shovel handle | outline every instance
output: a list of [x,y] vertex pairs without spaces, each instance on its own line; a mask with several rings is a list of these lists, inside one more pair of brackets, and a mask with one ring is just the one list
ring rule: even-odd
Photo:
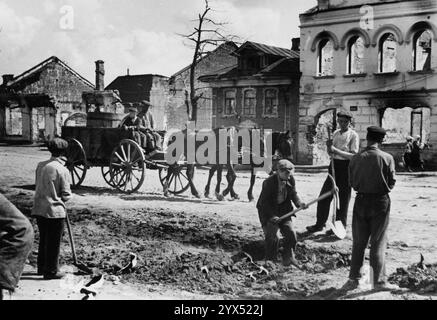
[[77,260],[75,246],[72,233],[70,221],[68,215],[67,211],[66,213],[66,221],[69,237],[70,242],[72,250],[73,260],[75,264],[77,264]]
[[[313,205],[314,204],[329,197],[333,195],[334,191],[330,191],[313,200],[308,203],[307,202],[307,206]],[[304,210],[303,208],[298,208],[290,212],[285,215],[280,217],[278,221],[282,221],[294,215],[298,212]]]

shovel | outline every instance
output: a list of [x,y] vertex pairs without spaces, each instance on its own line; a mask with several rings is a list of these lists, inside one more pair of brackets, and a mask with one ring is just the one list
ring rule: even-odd
[[[333,177],[330,175],[328,175],[333,183],[333,189],[330,191],[311,201],[306,204],[307,206],[308,207],[331,196],[334,196],[335,199],[337,192],[337,191],[335,183]],[[280,222],[290,217],[295,215],[297,212],[307,209],[301,208],[296,208],[296,209],[280,217],[279,218],[278,222]]]
[[[346,236],[346,231],[344,226],[342,222],[337,220],[336,219],[336,213],[339,208],[339,197],[337,192],[333,194],[332,215],[332,222],[330,221],[327,222],[328,227],[332,230],[336,237],[340,239],[344,239]],[[334,159],[332,153],[330,157],[331,163],[331,167],[332,175],[331,180],[333,180],[334,186],[336,186],[335,179],[335,174]],[[329,126],[328,129],[328,137],[330,141],[331,139],[331,132]]]
[[80,262],[78,262],[76,254],[75,246],[72,233],[70,221],[68,215],[67,211],[66,213],[66,221],[69,237],[70,242],[72,250],[73,260],[73,264],[80,270],[87,274],[93,274],[93,271],[84,264]]

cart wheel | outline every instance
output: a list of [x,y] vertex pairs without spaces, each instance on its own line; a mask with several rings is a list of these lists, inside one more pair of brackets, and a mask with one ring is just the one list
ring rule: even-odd
[[66,151],[66,160],[64,165],[70,171],[71,179],[71,183],[74,188],[81,185],[85,178],[87,170],[87,164],[85,152],[81,143],[75,139],[71,138],[67,139],[68,143],[68,147]]
[[111,175],[110,167],[101,166],[101,172],[104,179],[107,184],[112,187],[115,188],[115,184],[112,182]]
[[[190,186],[188,177],[185,169],[187,168],[179,165],[174,165],[169,167],[171,171],[168,182],[168,191],[172,194],[176,195],[181,194],[187,190]],[[168,172],[168,169],[159,169],[159,174],[160,182],[164,188],[165,184]]]
[[118,190],[122,192],[131,193],[137,191],[143,184],[145,176],[145,158],[141,147],[134,141],[127,139],[121,141],[119,145],[113,150],[110,160],[110,166],[109,168],[112,185]]

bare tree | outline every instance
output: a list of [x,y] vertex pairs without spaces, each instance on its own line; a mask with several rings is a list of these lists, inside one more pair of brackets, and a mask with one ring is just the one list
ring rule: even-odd
[[214,11],[210,6],[210,0],[205,0],[205,6],[203,12],[198,14],[198,18],[192,21],[197,24],[193,27],[194,31],[188,34],[179,34],[183,37],[188,40],[194,49],[192,62],[190,67],[189,90],[185,90],[185,102],[187,110],[188,119],[191,121],[197,122],[197,113],[199,104],[199,100],[203,98],[203,92],[199,92],[198,88],[195,87],[196,74],[196,68],[200,60],[201,59],[215,48],[220,45],[230,41],[235,41],[238,37],[231,35],[226,35],[223,27],[228,23],[215,21],[211,16],[211,11]]

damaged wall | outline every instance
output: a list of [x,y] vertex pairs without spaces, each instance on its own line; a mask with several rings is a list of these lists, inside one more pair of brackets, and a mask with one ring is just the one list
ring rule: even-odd
[[[300,99],[298,149],[298,162],[302,164],[313,164],[320,161],[325,162],[319,153],[319,147],[314,146],[321,143],[314,140],[316,136],[319,116],[327,110],[334,108],[338,110],[343,109],[350,111],[355,119],[355,127],[361,139],[361,146],[365,144],[366,128],[371,125],[382,125],[382,110],[389,108],[397,109],[408,108],[428,108],[429,112],[425,115],[424,126],[429,125],[429,142],[432,147],[423,153],[429,168],[437,168],[437,78],[434,71],[437,66],[437,28],[434,23],[437,19],[437,3],[433,1],[399,1],[395,3],[389,3],[373,6],[374,16],[373,27],[366,30],[359,28],[362,16],[358,7],[301,14],[301,58],[300,65],[302,73]],[[431,49],[431,69],[414,70],[414,36],[426,29],[432,34]],[[395,72],[381,72],[378,57],[380,53],[380,40],[388,33],[392,33],[396,39]],[[333,75],[318,76],[317,64],[318,60],[318,45],[325,38],[333,41],[334,47]],[[363,37],[364,46],[362,72],[348,72],[348,41],[355,36]],[[402,146],[387,146],[396,156],[401,153]],[[393,118],[389,123],[397,123],[402,118]],[[399,124],[398,131],[402,131],[403,124]],[[360,3],[365,4],[367,0]]]

